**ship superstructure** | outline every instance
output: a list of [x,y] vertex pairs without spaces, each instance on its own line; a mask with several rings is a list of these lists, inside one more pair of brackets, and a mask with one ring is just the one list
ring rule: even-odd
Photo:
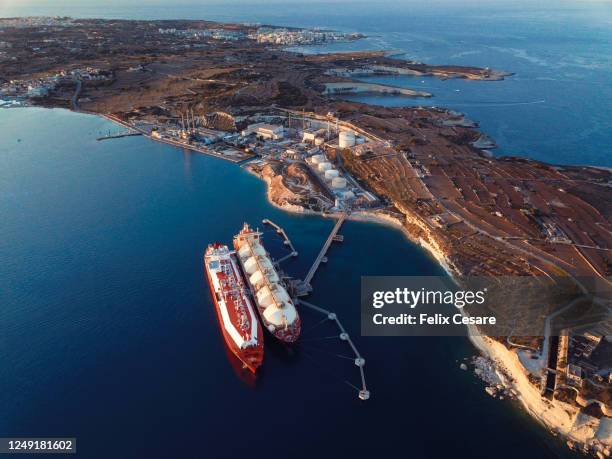
[[251,371],[255,372],[262,362],[263,358],[263,336],[261,326],[257,318],[255,310],[247,290],[247,286],[240,270],[235,252],[229,250],[228,245],[212,244],[207,247],[204,258],[204,264],[220,326],[225,340],[232,353]]
[[299,337],[301,328],[300,319],[296,308],[287,291],[283,285],[269,255],[263,246],[261,240],[261,233],[252,229],[245,223],[242,229],[233,239],[234,247],[248,283],[252,289],[259,314],[264,325],[277,339],[287,343],[295,342]]

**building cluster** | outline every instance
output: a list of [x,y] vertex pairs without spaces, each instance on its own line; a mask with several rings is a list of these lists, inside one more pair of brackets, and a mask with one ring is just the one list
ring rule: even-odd
[[186,29],[166,28],[168,29],[159,28],[158,32],[163,35],[170,35],[187,39],[206,39],[210,38],[223,41],[236,41],[244,38],[245,34],[240,31],[230,30],[217,28],[213,29]]
[[545,217],[540,218],[534,215],[534,219],[541,225],[541,230],[543,234],[547,241],[551,242],[562,243],[571,243],[571,241],[566,235],[556,222],[552,220],[546,220]]
[[57,16],[53,17],[48,17],[40,16],[36,17],[31,17],[5,18],[0,19],[0,29],[7,28],[18,28],[41,27],[66,27],[74,25],[74,20],[69,17],[61,17]]
[[13,46],[9,43],[4,41],[0,41],[0,60],[3,60],[9,58],[9,55],[8,50]]
[[334,31],[300,29],[292,30],[281,28],[261,27],[254,32],[249,34],[249,38],[261,43],[266,43],[292,46],[297,45],[306,45],[319,44],[333,42],[343,42],[356,40],[364,36],[357,33],[345,33]]
[[[556,381],[555,386],[562,400],[582,406],[586,406],[594,402],[598,404],[605,415],[612,416],[612,407],[610,395],[612,391],[612,361],[610,357],[612,353],[612,338],[596,331],[574,332],[567,329],[561,332],[557,354]],[[566,393],[573,394],[573,398],[567,397]]]
[[14,97],[29,98],[44,97],[48,95],[63,81],[72,81],[81,80],[100,81],[105,80],[111,77],[110,72],[96,68],[89,67],[82,69],[65,70],[50,76],[27,80],[11,80],[4,84],[0,85],[0,97]]
[[378,202],[377,198],[359,186],[342,167],[339,152],[346,149],[351,149],[370,140],[348,129],[334,125],[331,122],[304,118],[292,120],[290,116],[282,119],[264,119],[248,126],[241,131],[238,141],[263,158],[288,162],[298,162],[306,165],[318,179],[319,183],[335,200],[335,209],[342,210],[358,207],[368,207]]
[[160,140],[164,139],[173,141],[184,142],[186,141],[200,147],[208,146],[216,143],[222,140],[226,140],[233,136],[224,132],[204,127],[195,119],[184,117],[179,124],[171,124],[163,126],[156,126],[151,129],[151,136],[155,139]]
[[242,137],[247,137],[251,135],[254,135],[262,140],[280,140],[284,138],[285,132],[284,127],[279,125],[274,125],[263,122],[252,124],[245,129],[241,131]]
[[591,379],[598,383],[612,383],[612,370],[610,362],[601,361],[598,354],[605,354],[600,348],[607,346],[612,346],[608,341],[604,340],[602,335],[590,332],[586,332],[582,334],[570,334],[567,338],[567,345],[560,347],[560,351],[567,353],[559,360],[567,362],[566,371],[567,382],[577,387],[581,387],[585,379]]

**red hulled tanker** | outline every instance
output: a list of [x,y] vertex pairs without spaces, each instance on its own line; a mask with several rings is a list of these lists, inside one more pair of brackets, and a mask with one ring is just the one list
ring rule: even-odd
[[231,351],[248,369],[254,373],[263,361],[263,336],[261,326],[257,318],[255,309],[249,296],[245,282],[238,265],[236,254],[225,245],[217,244],[210,244],[207,249],[204,258],[204,265],[221,330],[226,343]]

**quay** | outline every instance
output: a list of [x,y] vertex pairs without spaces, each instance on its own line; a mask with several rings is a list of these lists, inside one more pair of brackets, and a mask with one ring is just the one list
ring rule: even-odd
[[143,134],[140,132],[134,132],[130,131],[130,132],[121,133],[112,135],[109,133],[108,135],[97,138],[96,140],[99,141],[114,139],[133,136],[140,136]]
[[231,158],[208,148],[204,148],[175,140],[166,138],[155,138],[147,131],[127,123],[116,116],[111,114],[103,115],[103,117],[130,130],[132,130],[151,140],[200,153],[237,164],[249,158]]

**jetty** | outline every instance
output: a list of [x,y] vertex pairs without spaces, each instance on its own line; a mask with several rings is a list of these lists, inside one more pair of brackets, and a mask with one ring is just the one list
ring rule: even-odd
[[127,131],[129,132],[125,132],[111,135],[109,131],[109,134],[105,136],[99,137],[95,140],[100,141],[114,139],[133,136],[141,136],[142,134],[141,132]]
[[305,285],[310,286],[311,281],[319,267],[322,262],[327,262],[327,258],[326,255],[333,241],[339,242],[343,241],[343,237],[337,234],[347,217],[347,213],[342,213],[333,228],[323,246],[305,277],[303,281]]
[[290,247],[291,251],[296,254],[293,256],[297,256],[297,252],[291,241],[282,227],[281,227],[275,223],[268,219],[263,219],[261,223],[266,224],[272,226],[276,231],[276,232],[282,236],[284,240],[284,244]]
[[361,355],[340,321],[335,313],[303,300],[295,300],[297,304],[307,307],[322,314],[326,315],[328,319],[335,322],[340,332],[338,336],[339,339],[348,343],[354,355],[354,364],[359,368],[361,381],[361,389],[359,389],[358,394],[359,398],[364,401],[370,398],[370,393],[367,388],[364,369],[365,360]]
[[[298,297],[305,296],[312,292],[312,287],[310,283],[320,264],[327,261],[327,253],[333,241],[340,242],[344,240],[343,236],[338,234],[341,227],[349,214],[343,212],[338,219],[327,238],[323,246],[308,272],[304,280],[297,279],[288,281],[293,298],[295,304],[303,306],[323,315],[330,321],[335,323],[339,332],[337,336],[338,339],[347,343],[352,351],[354,359],[354,364],[359,368],[361,384],[360,388],[350,384],[349,385],[357,390],[359,399],[364,400],[368,400],[370,396],[370,392],[367,388],[364,368],[365,364],[365,360],[360,353],[344,327],[338,318],[336,313],[298,298]],[[273,227],[276,231],[284,240],[284,244],[290,248],[291,252],[273,263],[277,266],[290,257],[294,257],[299,254],[283,228],[268,219],[263,219],[262,223]]]

